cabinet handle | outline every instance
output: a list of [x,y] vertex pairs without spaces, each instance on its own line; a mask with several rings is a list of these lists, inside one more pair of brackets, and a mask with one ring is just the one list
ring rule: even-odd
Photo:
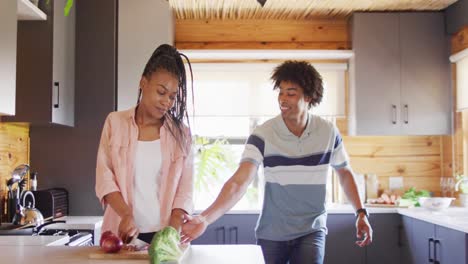
[[396,124],[397,122],[397,114],[396,107],[397,109],[396,105],[392,104],[392,124]]
[[60,95],[59,97],[60,89],[59,82],[54,82],[54,87],[58,88],[57,89],[57,94],[56,98],[57,98],[56,102],[53,106],[55,107],[53,108],[59,108],[59,103]]
[[[216,228],[216,240],[217,244],[225,244],[226,240],[225,233],[225,227],[224,226]],[[221,232],[222,234],[222,243],[220,243],[219,237],[218,235],[219,231],[223,231]]]
[[232,231],[234,231],[235,237],[235,244],[238,244],[238,227],[236,226],[232,227],[229,228],[230,241],[232,244],[232,235],[231,237]]
[[435,261],[433,260],[435,259],[431,258],[431,245],[434,241],[433,237],[432,239],[431,237],[428,241],[428,260],[431,264],[432,263]]
[[436,264],[440,264],[440,263],[437,256],[437,244],[440,244],[440,240],[436,239],[435,241],[434,239],[434,263]]
[[405,115],[403,116],[405,116],[404,123],[407,124],[409,123],[409,108],[408,104],[405,104],[404,107],[405,111]]

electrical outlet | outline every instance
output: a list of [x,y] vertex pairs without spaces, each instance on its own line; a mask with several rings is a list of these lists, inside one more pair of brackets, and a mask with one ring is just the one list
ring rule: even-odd
[[399,176],[395,177],[389,177],[389,189],[392,190],[402,189],[403,187],[403,177]]

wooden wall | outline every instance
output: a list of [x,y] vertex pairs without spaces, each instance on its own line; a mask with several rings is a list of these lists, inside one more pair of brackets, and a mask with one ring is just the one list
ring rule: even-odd
[[348,32],[348,22],[344,19],[318,19],[305,21],[290,20],[177,20],[175,31],[175,43],[178,49],[350,49],[350,38]]
[[24,163],[29,164],[29,148],[30,144],[29,139],[29,126],[26,124],[19,124],[1,123],[0,121],[0,188],[1,198],[5,194],[6,188],[6,180],[11,177],[11,173],[16,166]]
[[[351,49],[348,20],[340,19],[334,20],[320,19],[319,20],[297,21],[281,21],[261,20],[241,21],[219,20],[214,21],[200,20],[177,20],[176,25],[176,46],[180,49]],[[379,181],[382,189],[388,189],[390,176],[403,176],[404,189],[413,186],[419,189],[428,189],[438,194],[441,175],[451,175],[451,171],[444,169],[441,164],[451,167],[451,136],[386,136],[364,137],[346,136],[348,131],[346,118],[337,120],[337,124],[342,134],[355,171],[361,173],[374,173],[379,176]],[[448,160],[444,163],[444,159]]]

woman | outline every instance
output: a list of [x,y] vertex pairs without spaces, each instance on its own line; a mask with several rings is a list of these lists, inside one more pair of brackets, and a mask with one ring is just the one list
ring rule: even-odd
[[96,193],[103,206],[106,206],[103,223],[102,231],[110,230],[119,236],[126,244],[136,237],[149,243],[155,232],[169,225],[179,230],[183,222],[183,214],[192,212],[192,178],[193,160],[190,154],[191,144],[191,136],[189,127],[184,125],[184,121],[188,122],[186,106],[187,92],[186,75],[182,55],[190,65],[188,58],[169,45],[163,44],[156,49],[145,66],[140,82],[137,106],[128,110],[110,113],[104,125],[97,157],[96,180]]

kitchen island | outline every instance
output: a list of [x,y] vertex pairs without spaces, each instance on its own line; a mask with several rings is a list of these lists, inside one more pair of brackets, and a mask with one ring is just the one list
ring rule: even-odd
[[[64,263],[71,264],[81,264],[85,263],[98,264],[121,263],[149,263],[149,260],[116,260],[112,259],[104,260],[98,260],[90,259],[89,256],[92,252],[96,252],[99,247],[78,247],[56,246],[0,246],[1,263],[24,263],[47,264],[60,264]],[[192,245],[186,255],[180,263],[187,264],[206,264],[210,263],[235,264],[260,264],[264,263],[263,257],[260,247],[255,245]]]

